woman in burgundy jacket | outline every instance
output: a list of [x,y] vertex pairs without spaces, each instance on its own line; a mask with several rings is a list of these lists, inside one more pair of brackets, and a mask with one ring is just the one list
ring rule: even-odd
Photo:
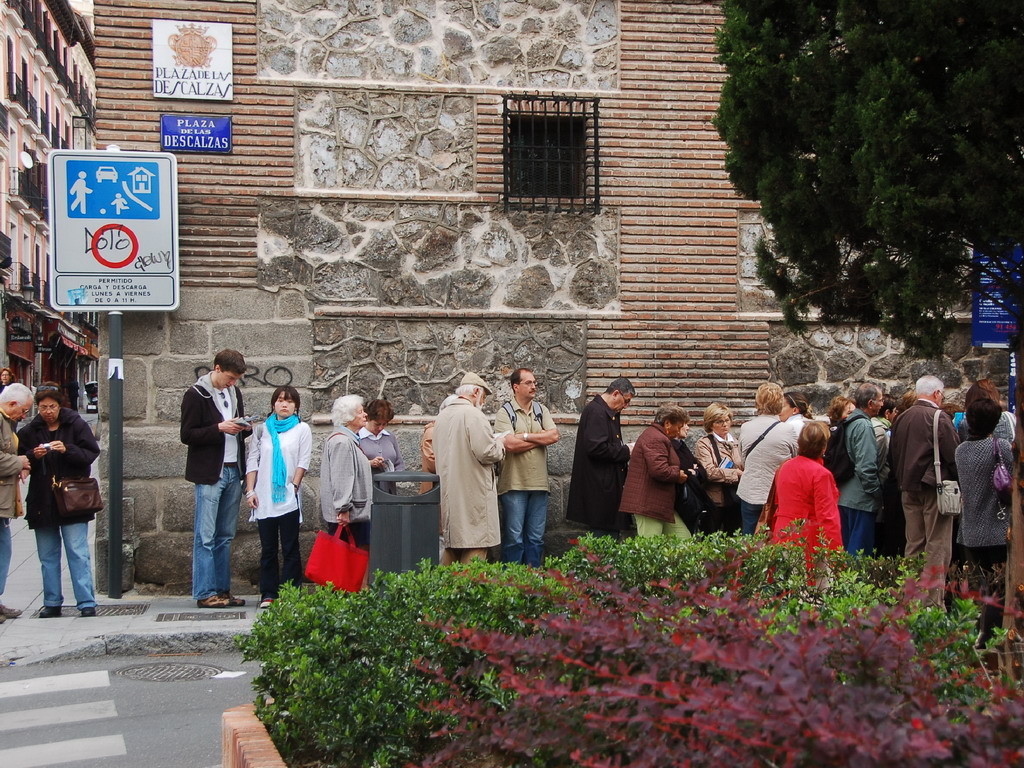
[[679,458],[672,443],[672,439],[685,436],[689,420],[686,411],[677,406],[663,406],[656,412],[654,423],[641,434],[632,450],[620,510],[634,515],[639,537],[667,535],[685,539],[692,535],[675,510],[675,490],[677,485],[688,481],[693,468],[681,468]]

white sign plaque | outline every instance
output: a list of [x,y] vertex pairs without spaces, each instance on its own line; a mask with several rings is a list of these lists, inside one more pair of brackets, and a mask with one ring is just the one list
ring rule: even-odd
[[230,101],[233,97],[232,24],[159,20],[152,20],[153,46],[153,96],[159,98]]

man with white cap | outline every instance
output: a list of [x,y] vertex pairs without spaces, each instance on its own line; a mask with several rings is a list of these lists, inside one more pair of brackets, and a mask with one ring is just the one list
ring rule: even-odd
[[504,441],[496,437],[489,421],[481,409],[491,390],[478,374],[467,372],[455,392],[459,399],[440,412],[434,429],[433,442],[437,473],[440,478],[442,539],[445,546],[441,564],[448,564],[486,558],[488,548],[500,544],[500,529],[494,467],[505,455]]

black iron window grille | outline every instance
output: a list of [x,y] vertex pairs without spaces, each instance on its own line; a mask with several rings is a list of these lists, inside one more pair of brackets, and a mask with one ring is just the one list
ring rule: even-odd
[[506,210],[531,210],[562,212],[600,212],[598,100],[569,97],[521,97],[505,96],[503,112],[503,201]]

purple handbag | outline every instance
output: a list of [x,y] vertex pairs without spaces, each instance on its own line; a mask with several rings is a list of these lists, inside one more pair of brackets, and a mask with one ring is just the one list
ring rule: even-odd
[[992,475],[992,483],[998,499],[1001,504],[1006,505],[1010,504],[1012,500],[1012,479],[1011,474],[1004,462],[998,448],[998,440],[993,436],[993,451],[996,463]]

